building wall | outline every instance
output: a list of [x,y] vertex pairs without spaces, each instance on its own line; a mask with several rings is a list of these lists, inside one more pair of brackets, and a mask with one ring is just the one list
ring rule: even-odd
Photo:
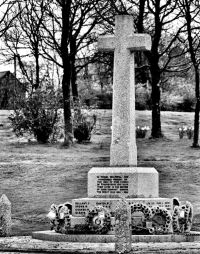
[[25,98],[25,88],[22,83],[19,82],[12,73],[8,72],[4,75],[4,76],[0,78],[0,109],[13,109],[15,106],[18,100],[22,98]]

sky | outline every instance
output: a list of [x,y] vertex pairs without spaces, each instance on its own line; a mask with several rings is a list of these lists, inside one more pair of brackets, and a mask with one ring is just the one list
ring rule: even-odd
[[5,65],[1,64],[0,67],[0,72],[5,71],[9,71],[13,73],[14,71],[14,65],[8,64],[10,65]]

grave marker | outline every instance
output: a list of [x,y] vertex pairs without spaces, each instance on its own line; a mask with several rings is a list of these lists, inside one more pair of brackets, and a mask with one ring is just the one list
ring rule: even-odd
[[6,195],[4,194],[3,194],[0,199],[0,236],[10,236],[11,232],[12,221],[11,220],[11,204]]
[[131,212],[128,203],[125,199],[126,198],[122,198],[117,204],[115,212],[115,251],[118,253],[127,253],[131,251],[131,238],[132,236],[130,228],[131,216]]

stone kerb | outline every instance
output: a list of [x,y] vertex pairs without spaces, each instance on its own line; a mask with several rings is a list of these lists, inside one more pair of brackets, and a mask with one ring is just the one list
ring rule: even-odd
[[10,236],[11,234],[11,228],[12,224],[11,215],[11,202],[10,202],[5,194],[3,194],[0,199],[0,236]]

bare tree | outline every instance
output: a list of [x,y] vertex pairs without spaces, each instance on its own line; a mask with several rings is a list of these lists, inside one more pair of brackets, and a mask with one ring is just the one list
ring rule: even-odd
[[[75,101],[78,96],[77,77],[77,73],[87,64],[86,61],[76,61],[85,57],[87,51],[87,58],[90,63],[92,58],[90,57],[93,53],[92,45],[96,38],[95,34],[93,30],[98,22],[98,17],[95,13],[93,7],[93,0],[85,1],[79,0],[77,1],[72,1],[69,16],[69,36],[67,44],[69,49],[69,54],[71,66],[71,80],[72,94],[75,99]],[[61,9],[57,5],[57,11],[55,11],[55,8],[49,7],[49,18],[47,22],[44,27],[46,30],[46,42],[43,49],[46,57],[51,60],[57,63],[61,67],[63,67],[61,62],[53,57],[52,52],[48,49],[54,49],[62,59],[61,52],[61,41],[59,38],[59,33],[62,29]],[[46,43],[50,47],[46,48]],[[48,29],[51,25],[52,29]]]
[[[63,91],[64,118],[65,122],[65,143],[70,145],[72,141],[72,131],[71,108],[71,90],[74,101],[78,100],[77,73],[86,63],[82,64],[81,61],[78,61],[87,50],[88,54],[93,51],[92,44],[95,40],[95,36],[93,30],[98,21],[97,15],[95,15],[93,7],[92,0],[87,1],[85,0],[71,0],[67,1],[53,0],[48,7],[46,20],[43,24],[44,33],[43,36],[43,56],[47,59],[55,63],[63,69],[62,91]],[[61,58],[55,58],[55,56],[52,52],[56,53]],[[90,57],[86,58],[90,60]]]
[[138,68],[149,69],[150,73],[150,80],[152,88],[152,93],[151,97],[152,101],[152,127],[151,136],[154,138],[158,138],[163,136],[161,128],[160,103],[160,87],[161,79],[165,72],[174,71],[174,68],[170,64],[175,57],[177,57],[174,53],[172,58],[171,52],[177,43],[178,36],[183,26],[177,27],[173,26],[180,16],[180,12],[178,9],[177,1],[173,1],[169,0],[165,1],[157,0],[146,0],[142,1],[136,0],[119,0],[99,1],[95,0],[95,4],[97,12],[99,8],[103,8],[103,12],[98,12],[105,24],[104,29],[108,31],[108,33],[113,32],[109,27],[114,25],[113,17],[117,14],[121,14],[132,15],[135,23],[136,32],[143,33],[150,33],[152,40],[152,46],[150,51],[145,53],[145,58],[143,53],[136,53],[136,60],[139,65]]
[[[40,67],[41,47],[41,43],[42,39],[41,32],[41,25],[43,21],[45,14],[45,4],[44,0],[39,1],[37,0],[26,0],[17,2],[16,11],[18,15],[11,29],[6,32],[4,37],[4,41],[11,54],[14,58],[18,60],[18,63],[21,69],[23,74],[32,85],[33,90],[39,87],[41,79],[40,78]],[[24,59],[29,58],[27,57],[34,59],[34,68],[33,72],[35,73],[35,79],[33,79],[33,74],[30,75],[23,60]]]
[[27,0],[22,3],[18,3],[20,14],[18,18],[20,26],[20,27],[23,32],[21,35],[21,40],[23,40],[23,44],[27,46],[30,50],[34,58],[36,78],[35,83],[33,86],[36,90],[39,87],[40,83],[40,65],[39,60],[41,53],[41,39],[42,41],[41,31],[42,23],[44,19],[46,9],[44,0]]
[[200,21],[200,7],[198,1],[186,0],[179,0],[179,6],[181,11],[182,17],[186,26],[185,34],[181,37],[181,41],[182,41],[184,45],[187,45],[191,60],[192,65],[193,65],[195,76],[195,90],[196,104],[195,108],[194,125],[194,130],[193,147],[199,147],[199,118],[200,104],[199,83],[200,79],[199,72],[199,67],[200,61],[199,57],[200,43],[199,37]]
[[[16,4],[14,1],[6,0],[2,0],[0,4],[0,38],[2,39],[11,27],[13,27],[15,23],[14,21],[15,21],[19,14],[20,13],[16,11],[17,2]],[[1,46],[1,55],[4,56],[4,49],[2,45]]]
[[20,13],[16,13],[14,10],[16,6],[16,2],[11,0],[2,0],[0,3],[0,14],[1,12],[0,19],[0,37],[2,37],[6,32],[13,24],[14,21],[19,14]]

